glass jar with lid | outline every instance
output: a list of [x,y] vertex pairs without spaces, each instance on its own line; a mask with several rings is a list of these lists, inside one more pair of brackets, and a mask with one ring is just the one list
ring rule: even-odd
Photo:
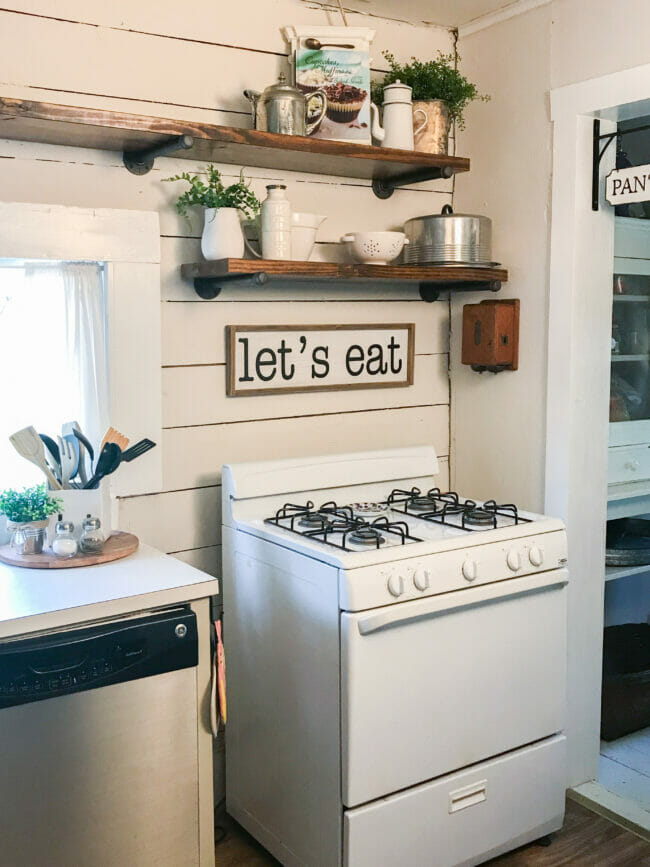
[[79,544],[80,550],[86,554],[97,554],[102,552],[105,542],[105,536],[101,528],[101,523],[99,518],[91,516],[89,513],[82,523],[82,533]]

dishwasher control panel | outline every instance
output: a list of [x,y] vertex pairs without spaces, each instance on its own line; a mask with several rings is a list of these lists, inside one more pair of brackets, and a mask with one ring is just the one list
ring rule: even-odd
[[198,645],[196,615],[188,608],[178,608],[148,616],[116,620],[89,627],[48,633],[34,637],[0,643],[0,709],[25,703],[151,676],[198,665]]

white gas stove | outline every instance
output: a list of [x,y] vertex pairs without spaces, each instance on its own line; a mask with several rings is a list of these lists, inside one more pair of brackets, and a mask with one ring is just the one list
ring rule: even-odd
[[563,754],[566,624],[566,539],[562,522],[492,501],[478,502],[436,487],[437,461],[433,448],[415,448],[224,466],[223,470],[224,607],[229,666],[227,788],[228,810],[284,864],[359,867],[474,864],[561,827],[564,801]]

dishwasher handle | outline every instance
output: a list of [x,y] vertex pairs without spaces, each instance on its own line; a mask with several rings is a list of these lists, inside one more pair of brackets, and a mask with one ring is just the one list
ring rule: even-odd
[[88,661],[88,657],[86,654],[81,660],[70,664],[55,664],[50,666],[37,663],[29,664],[29,670],[36,675],[41,675],[58,674],[73,671],[84,665]]
[[363,617],[357,622],[360,635],[368,635],[383,629],[405,625],[424,619],[478,606],[518,597],[532,593],[545,591],[564,587],[568,582],[566,570],[559,570],[551,575],[544,573],[505,581],[501,581],[446,594],[439,595],[391,606],[380,611]]

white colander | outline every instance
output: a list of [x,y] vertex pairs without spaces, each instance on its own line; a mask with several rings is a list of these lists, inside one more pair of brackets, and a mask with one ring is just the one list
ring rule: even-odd
[[348,252],[354,260],[360,263],[379,265],[385,265],[397,258],[408,241],[402,232],[378,231],[374,232],[362,232],[350,233],[342,236],[341,241],[346,247]]

